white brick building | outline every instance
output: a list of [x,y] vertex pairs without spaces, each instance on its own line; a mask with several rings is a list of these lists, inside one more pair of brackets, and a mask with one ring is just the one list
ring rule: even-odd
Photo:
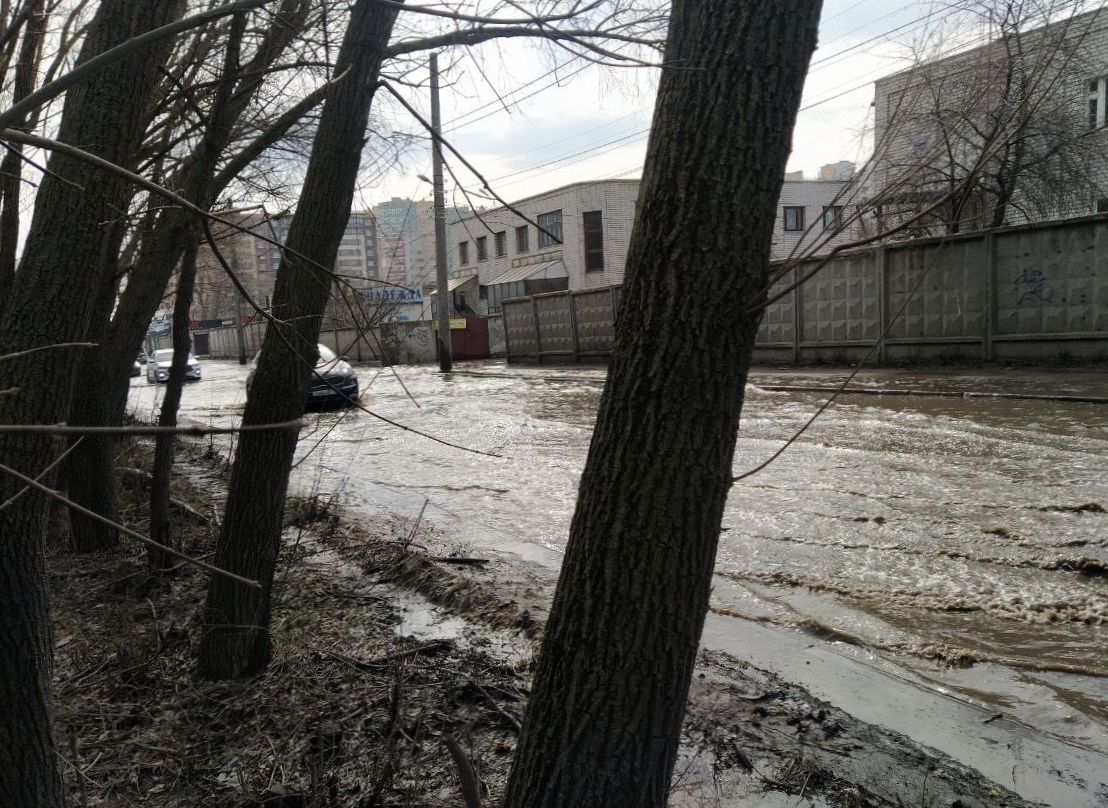
[[[640,184],[638,179],[580,182],[511,203],[526,219],[504,207],[466,217],[450,225],[448,242],[455,264],[450,285],[456,311],[470,310],[480,314],[495,313],[503,299],[559,289],[584,290],[622,284]],[[772,246],[773,258],[784,258],[800,250],[824,250],[849,240],[854,229],[847,224],[852,210],[846,197],[850,184],[845,181],[817,181],[789,180],[783,186]]]
[[875,155],[869,189],[871,194],[885,194],[879,227],[886,229],[914,215],[948,195],[953,182],[962,182],[976,164],[975,180],[964,196],[942,203],[932,222],[920,221],[920,230],[965,230],[1080,215],[1108,209],[1108,131],[1105,127],[1108,104],[1108,7],[1036,27],[1030,19],[985,34],[994,38],[984,46],[918,65],[875,82]]

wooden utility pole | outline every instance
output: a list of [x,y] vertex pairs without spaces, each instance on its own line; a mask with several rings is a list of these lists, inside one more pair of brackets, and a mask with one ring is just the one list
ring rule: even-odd
[[441,117],[439,97],[439,78],[437,54],[430,54],[430,74],[432,125],[432,144],[436,263],[438,341],[439,371],[448,372],[452,369],[452,358],[450,324],[451,295],[448,289],[446,241],[446,223],[441,136]]

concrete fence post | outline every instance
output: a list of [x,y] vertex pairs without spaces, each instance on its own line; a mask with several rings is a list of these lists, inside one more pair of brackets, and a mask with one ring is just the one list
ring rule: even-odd
[[793,359],[794,365],[800,365],[801,359],[802,307],[803,303],[801,279],[803,274],[800,263],[794,266],[792,283],[793,287],[792,292],[794,310],[792,327],[793,331]]
[[569,325],[572,344],[572,352],[574,364],[579,361],[579,345],[578,326],[576,312],[576,297],[572,291],[566,290],[568,305]]
[[984,329],[982,349],[982,357],[984,361],[992,361],[995,357],[994,345],[995,323],[997,312],[997,297],[996,293],[998,264],[996,250],[996,237],[994,231],[987,231],[984,236],[985,258],[984,289]]
[[878,245],[874,252],[875,268],[877,276],[878,300],[878,336],[877,355],[879,364],[884,364],[886,360],[886,332],[889,327],[888,316],[887,249],[884,245]]
[[541,333],[539,318],[537,307],[537,299],[532,295],[531,303],[533,330],[536,358],[541,364],[542,358]]

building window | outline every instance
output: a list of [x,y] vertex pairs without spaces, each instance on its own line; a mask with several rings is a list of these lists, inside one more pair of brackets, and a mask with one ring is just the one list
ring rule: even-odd
[[1103,77],[1092,79],[1088,83],[1088,129],[1093,130],[1104,127],[1106,123],[1105,117],[1107,100],[1106,93],[1108,79]]
[[539,248],[562,244],[563,240],[562,219],[562,210],[539,214],[537,221],[539,227],[538,244]]
[[1099,198],[1096,202],[1096,213],[1103,213],[1108,212],[1108,198]]
[[836,232],[842,229],[843,225],[843,206],[825,206],[823,209],[823,228],[825,232]]
[[529,229],[527,225],[516,227],[517,253],[525,253],[529,251]]
[[458,244],[459,263],[464,266],[469,263],[469,245],[467,241],[463,241]]
[[507,255],[506,236],[506,231],[501,231],[494,234],[495,255],[499,258]]
[[475,238],[476,246],[477,261],[486,261],[488,258],[487,243],[487,237],[485,236]]
[[602,271],[604,267],[603,224],[601,211],[583,212],[585,271]]
[[805,209],[801,206],[784,206],[784,230],[787,232],[799,232],[804,230]]

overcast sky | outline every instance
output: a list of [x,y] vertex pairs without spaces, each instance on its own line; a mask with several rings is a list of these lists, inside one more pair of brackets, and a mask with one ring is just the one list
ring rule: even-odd
[[[640,176],[656,84],[655,71],[638,68],[616,69],[572,63],[560,70],[561,84],[551,74],[552,58],[521,41],[482,47],[474,58],[455,52],[442,100],[445,134],[488,179],[499,194],[510,201],[581,180]],[[845,160],[862,162],[868,154],[873,79],[909,66],[914,50],[950,21],[948,2],[892,2],[888,0],[825,0],[818,50],[814,53],[788,167],[814,175],[822,164]],[[355,204],[363,209],[391,196],[430,198],[430,186],[416,178],[421,172],[430,176],[430,157],[412,149],[401,166],[361,188]],[[480,187],[470,173],[458,174],[471,193]],[[414,129],[395,112],[388,121],[398,129]],[[447,177],[447,196],[465,204]],[[426,110],[426,101],[413,89],[412,100]]]

